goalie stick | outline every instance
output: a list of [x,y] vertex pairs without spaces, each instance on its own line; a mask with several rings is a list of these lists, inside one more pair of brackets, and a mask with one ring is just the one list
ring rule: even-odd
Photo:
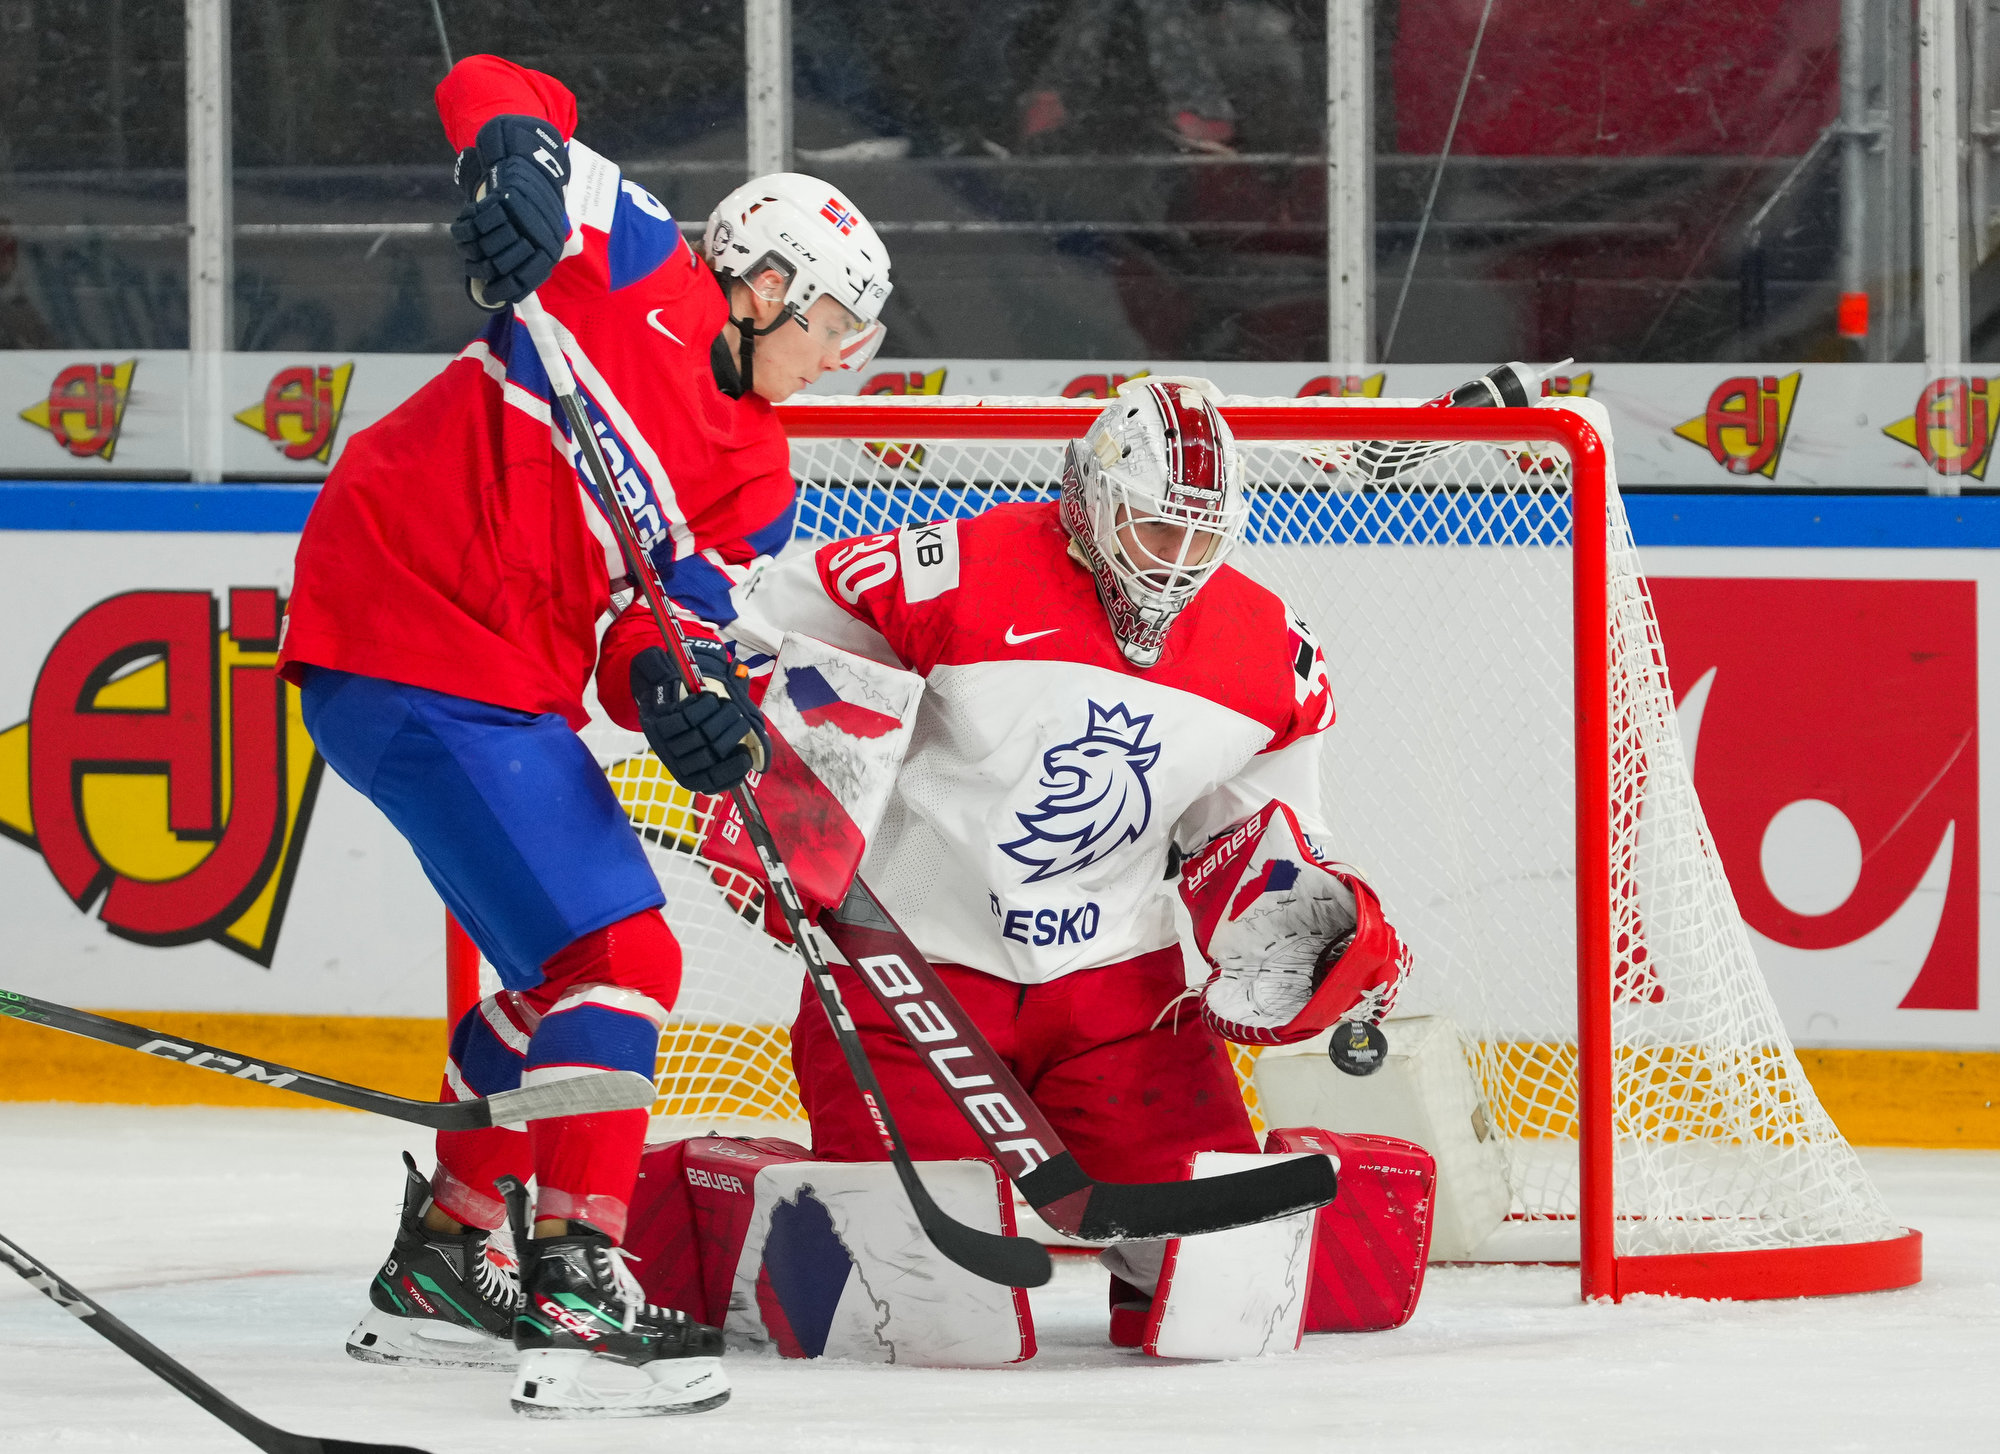
[[[1029,1239],[985,1232],[955,1220],[942,1210],[923,1186],[827,966],[810,933],[799,897],[748,782],[740,782],[730,792],[806,967],[807,975],[926,1237],[950,1260],[985,1280],[1016,1287],[1040,1287],[1053,1275],[1048,1251]],[[704,689],[679,622],[669,609],[658,574],[641,544],[627,504],[614,482],[549,315],[533,293],[514,305],[516,319],[524,325],[550,381],[551,392],[615,534],[630,577],[645,600],[685,689],[696,693]]]
[[255,1446],[272,1454],[427,1454],[410,1446],[307,1436],[280,1429],[255,1416],[150,1342],[6,1237],[0,1235],[0,1258],[65,1312],[69,1313]]
[[594,1072],[547,1084],[504,1091],[489,1097],[454,1103],[429,1102],[400,1097],[189,1040],[177,1039],[134,1024],[0,989],[0,1018],[26,1021],[262,1085],[441,1130],[472,1130],[562,1116],[651,1107],[658,1094],[653,1082],[634,1071]]
[[1027,1200],[1051,1227],[1089,1242],[1189,1236],[1262,1222],[1329,1203],[1336,1196],[1337,1176],[1331,1157],[1312,1155],[1211,1178],[1155,1183],[1104,1183],[1088,1176],[938,974],[858,876],[840,908],[822,912],[817,920]]

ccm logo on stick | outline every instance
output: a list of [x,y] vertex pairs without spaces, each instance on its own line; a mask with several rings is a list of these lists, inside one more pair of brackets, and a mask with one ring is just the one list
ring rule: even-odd
[[[993,1077],[982,1073],[961,1075],[951,1062],[980,1059],[933,999],[904,998],[918,994],[923,986],[899,955],[861,956],[857,967],[866,974],[885,1000],[905,1000],[891,1008],[914,1043],[924,1048],[940,1081],[948,1087],[982,1133],[994,1139],[1027,1129],[1027,1122],[1005,1093],[995,1090],[970,1095],[965,1092],[995,1085]],[[1024,1137],[1008,1140],[990,1140],[995,1152],[1010,1152],[1021,1157],[1024,1172],[1049,1159],[1049,1154],[1037,1139]]]
[[193,1047],[161,1039],[154,1039],[137,1048],[140,1052],[178,1061],[184,1064],[278,1087],[288,1086],[299,1078],[291,1073],[272,1073],[262,1066],[213,1051],[195,1051]]

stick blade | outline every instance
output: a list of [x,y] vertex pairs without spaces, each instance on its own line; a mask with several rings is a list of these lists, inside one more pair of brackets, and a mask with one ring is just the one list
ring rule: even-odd
[[313,1439],[310,1444],[321,1454],[430,1454],[430,1451],[404,1445],[390,1445],[330,1438]]
[[487,1098],[492,1124],[498,1126],[563,1116],[633,1109],[650,1109],[658,1096],[653,1080],[634,1071],[604,1071],[501,1092]]
[[1259,1223],[1328,1204],[1337,1194],[1337,1176],[1331,1158],[1313,1155],[1216,1177],[1154,1184],[1094,1183],[1074,1228],[1063,1226],[1059,1229],[1090,1242],[1191,1236]]
[[989,1282],[1017,1288],[1034,1288],[1046,1284],[1052,1276],[1052,1260],[1046,1248],[1028,1238],[995,1234],[967,1226],[949,1217],[934,1206],[917,1205],[919,1220],[930,1241],[947,1259]]

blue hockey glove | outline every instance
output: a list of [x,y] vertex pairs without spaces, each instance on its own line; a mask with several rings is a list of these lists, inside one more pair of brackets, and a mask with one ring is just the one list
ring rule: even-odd
[[460,252],[469,294],[478,306],[494,311],[521,300],[545,281],[562,254],[568,228],[564,189],[571,173],[566,148],[551,123],[527,115],[500,115],[480,128],[475,146],[460,154],[455,175],[469,199],[450,229]]
[[704,679],[705,690],[689,695],[665,650],[650,647],[632,660],[630,682],[643,730],[654,751],[676,782],[693,791],[710,794],[726,793],[753,770],[760,770],[769,760],[769,738],[762,712],[749,700],[747,671],[731,662],[726,649],[714,641],[690,640],[688,649]]

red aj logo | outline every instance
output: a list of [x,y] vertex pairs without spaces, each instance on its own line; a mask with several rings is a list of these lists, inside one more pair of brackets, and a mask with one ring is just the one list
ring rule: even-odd
[[1983,480],[1992,451],[1996,414],[2000,414],[2000,378],[1957,378],[1934,379],[1922,390],[1912,415],[1886,426],[1882,433],[1918,451],[1931,471],[1944,476],[1968,476]]
[[280,680],[275,667],[282,604],[275,589],[235,588],[229,592],[229,626],[219,630],[217,600],[208,591],[137,590],[103,600],[77,617],[52,647],[37,678],[28,719],[0,733],[0,833],[38,850],[68,898],[118,936],[146,944],[174,945],[209,939],[268,968],[273,957],[323,765],[303,725],[297,691]]
[[[1879,1031],[1881,1018],[1898,1009],[1967,1010],[1978,1008],[1979,881],[1978,692],[1974,583],[1967,581],[1654,578],[1651,584],[1698,796],[1762,966],[1791,1015],[1832,1015],[1844,1033]],[[1793,1029],[1811,1036],[1816,1028],[1802,1019]]]
[[300,365],[279,370],[267,383],[262,400],[232,415],[236,421],[262,434],[287,460],[328,462],[334,446],[354,365],[352,361],[338,365]]
[[1713,459],[1734,475],[1760,474],[1775,479],[1803,373],[1796,371],[1786,376],[1736,377],[1725,380],[1712,391],[1703,414],[1674,427],[1673,434],[1707,449]]
[[[930,371],[892,371],[871,376],[858,391],[861,396],[941,395],[947,372],[945,368]],[[864,447],[892,468],[918,468],[926,456],[923,446],[915,443],[869,442]]]
[[48,432],[71,455],[80,458],[97,457],[111,462],[121,430],[137,359],[129,359],[121,363],[80,363],[67,366],[55,376],[45,397],[20,412],[19,417]]

